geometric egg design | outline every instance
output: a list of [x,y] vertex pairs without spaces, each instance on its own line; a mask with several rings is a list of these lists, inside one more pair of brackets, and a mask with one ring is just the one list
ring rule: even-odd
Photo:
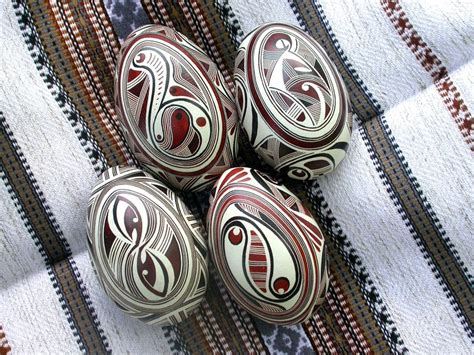
[[87,221],[88,247],[98,278],[106,293],[124,312],[149,324],[172,325],[186,318],[197,308],[205,293],[208,279],[207,258],[207,245],[202,235],[203,229],[202,224],[196,219],[178,196],[162,183],[143,171],[133,168],[121,168],[116,167],[108,170],[102,174],[101,181],[94,187],[88,204]]
[[207,218],[209,252],[228,291],[236,302],[252,315],[270,323],[281,324],[295,324],[307,320],[323,302],[328,288],[328,271],[325,241],[320,229],[308,210],[295,195],[282,185],[257,170],[246,168],[236,167],[225,172],[217,182],[210,197],[210,207]]
[[130,34],[123,44],[120,52],[115,75],[115,98],[117,110],[127,141],[137,158],[146,170],[175,188],[196,191],[202,190],[211,185],[225,170],[231,166],[237,153],[237,115],[232,95],[217,67],[202,50],[181,34],[165,26],[149,25],[140,28]]
[[352,126],[352,113],[347,91],[340,75],[328,56],[317,42],[298,28],[284,24],[273,23],[260,26],[248,35],[241,44],[236,57],[234,75],[236,104],[242,126],[255,150],[271,166],[289,177],[302,180],[313,179],[320,175],[333,171],[345,156],[349,144]]

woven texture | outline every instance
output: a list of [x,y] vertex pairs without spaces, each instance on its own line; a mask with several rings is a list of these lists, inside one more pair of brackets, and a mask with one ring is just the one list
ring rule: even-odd
[[[474,120],[470,111],[474,106],[474,46],[473,5],[466,2],[288,0],[224,0],[206,1],[184,0],[109,0],[89,2],[33,1],[0,1],[0,72],[0,288],[0,353],[277,353],[473,353],[473,325],[474,209]],[[198,44],[219,67],[231,89],[234,56],[239,43],[255,26],[268,21],[280,21],[300,27],[319,42],[336,65],[347,86],[355,114],[354,131],[347,156],[334,173],[306,183],[280,178],[312,212],[327,239],[331,283],[325,303],[309,321],[295,326],[273,326],[253,318],[233,302],[211,263],[208,293],[195,315],[173,327],[148,326],[123,314],[104,293],[96,277],[86,247],[85,214],[90,191],[101,172],[113,165],[138,165],[120,130],[113,100],[113,73],[122,40],[136,27],[153,22],[173,27]],[[203,219],[209,206],[206,192],[182,196],[190,208]],[[242,138],[239,162],[271,173]]]

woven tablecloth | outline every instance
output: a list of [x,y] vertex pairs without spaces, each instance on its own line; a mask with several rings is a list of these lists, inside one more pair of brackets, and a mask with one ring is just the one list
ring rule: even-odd
[[[348,1],[226,0],[206,1],[182,0],[153,1],[111,0],[88,2],[37,1],[25,2],[0,0],[0,163],[0,353],[131,353],[343,353],[473,353],[473,348],[474,182],[474,122],[471,112],[474,108],[474,5],[467,1],[425,1],[381,2],[370,0]],[[312,212],[323,231],[328,247],[331,276],[326,302],[308,322],[292,326],[272,326],[251,317],[230,298],[212,265],[207,297],[193,316],[174,327],[148,326],[122,313],[100,288],[86,248],[85,214],[89,192],[102,171],[112,165],[134,165],[135,160],[120,131],[113,98],[113,73],[121,41],[135,28],[144,24],[157,23],[173,27],[200,45],[220,68],[230,85],[236,47],[256,25],[270,21],[280,21],[301,27],[321,44],[334,62],[346,83],[355,114],[352,141],[346,158],[335,172],[308,183],[285,181]],[[207,205],[206,193],[185,195],[186,203],[203,218]],[[266,169],[250,151],[243,149],[245,163]]]

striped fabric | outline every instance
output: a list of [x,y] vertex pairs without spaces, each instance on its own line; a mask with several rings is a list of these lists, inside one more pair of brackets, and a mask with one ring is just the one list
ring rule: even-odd
[[[381,1],[277,0],[164,0],[113,0],[82,2],[1,0],[0,163],[0,354],[15,353],[321,353],[472,353],[474,337],[473,275],[474,253],[472,238],[474,227],[474,120],[470,111],[474,106],[474,28],[472,24],[473,5],[466,2]],[[338,68],[346,84],[355,113],[354,129],[348,155],[336,172],[307,183],[283,179],[286,186],[296,193],[315,217],[327,242],[331,276],[326,302],[308,322],[292,326],[274,326],[250,317],[229,295],[212,264],[207,297],[193,316],[173,327],[150,327],[123,314],[107,297],[98,283],[86,247],[85,219],[87,200],[91,189],[101,172],[113,165],[138,165],[120,130],[113,100],[113,73],[121,41],[138,26],[152,22],[175,28],[197,43],[219,67],[231,89],[235,50],[246,34],[263,22],[278,21],[299,26],[321,44]],[[204,218],[208,205],[206,193],[183,195],[193,212]],[[242,141],[241,163],[271,172]],[[261,280],[258,253],[254,257],[255,281]]]

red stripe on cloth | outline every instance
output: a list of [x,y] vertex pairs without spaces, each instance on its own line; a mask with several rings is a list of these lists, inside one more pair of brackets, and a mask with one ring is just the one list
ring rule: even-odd
[[[161,24],[171,28],[175,29],[174,25],[170,18],[170,17],[163,4],[163,1],[155,1],[141,0],[142,6],[152,22],[156,24]],[[161,20],[157,15],[159,12]],[[156,6],[156,11],[154,7],[154,6]]]
[[102,6],[98,5],[94,2],[85,2],[84,6],[91,24],[95,32],[107,62],[107,64],[111,77],[113,77],[118,53],[120,46],[116,37],[113,32],[113,27]]
[[330,332],[324,323],[319,313],[320,312],[316,312],[310,320],[306,321],[303,325],[312,344],[314,349],[319,354],[324,354],[328,353],[333,354],[338,354],[340,350],[337,346]]
[[205,334],[208,344],[212,348],[213,352],[222,353],[231,353],[230,349],[229,344],[220,327],[216,320],[207,300],[204,300],[201,304],[200,311],[195,313],[197,319],[199,323],[201,330]]
[[[261,339],[261,335],[257,333],[256,327],[246,311],[242,310],[236,303],[235,300],[231,299],[219,276],[217,276],[214,267],[210,265],[210,272],[215,283],[215,285],[219,290],[225,303],[226,310],[232,318],[231,320],[235,325],[247,353],[255,354],[256,353],[261,354],[268,353],[268,351]],[[237,337],[237,334],[233,335]],[[212,288],[212,283],[210,285]]]
[[[103,122],[120,148],[121,152],[130,166],[134,164],[134,158],[132,157],[120,135],[118,120],[115,109],[115,105],[113,101],[113,95],[105,90],[103,83],[101,82],[99,73],[102,69],[97,67],[93,59],[88,50],[89,46],[85,41],[76,21],[72,10],[68,4],[59,2],[51,4],[51,9],[54,15],[56,23],[66,44],[77,71],[87,90],[89,97],[97,111],[101,122]],[[107,77],[113,78],[112,72],[108,72]],[[105,45],[105,38],[98,40]],[[109,54],[103,53],[107,56]]]
[[450,113],[454,121],[457,125],[465,141],[474,153],[474,120],[459,91],[450,77],[447,69],[441,61],[413,27],[398,1],[392,0],[381,0],[382,7],[393,25],[403,40],[413,53],[421,65],[431,76],[439,94]]
[[365,338],[362,330],[356,319],[352,313],[343,293],[338,284],[335,278],[331,274],[330,279],[330,285],[326,298],[332,312],[353,353],[358,353],[362,351],[364,353],[371,353],[371,349],[368,342]]
[[[230,90],[233,92],[234,86],[232,75],[226,67],[218,50],[215,44],[215,42],[205,18],[202,14],[198,4],[195,0],[180,0],[179,3],[192,29],[195,34],[195,38],[199,46],[204,49],[217,65],[223,76]],[[207,46],[205,45],[196,25],[198,25],[201,30],[206,41]]]

